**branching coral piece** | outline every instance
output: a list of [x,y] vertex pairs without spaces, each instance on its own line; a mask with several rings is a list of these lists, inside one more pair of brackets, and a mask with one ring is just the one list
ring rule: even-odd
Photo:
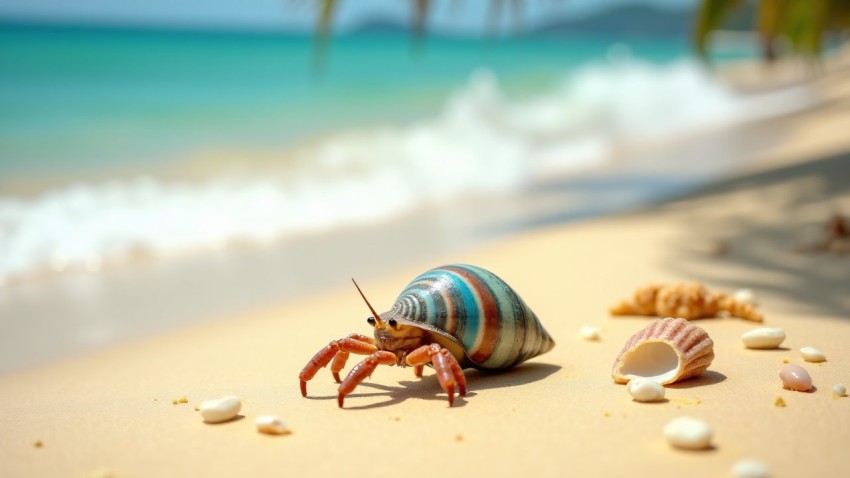
[[609,312],[613,315],[634,315],[668,317],[681,317],[689,320],[703,318],[716,317],[721,313],[725,313],[751,321],[762,322],[764,317],[750,305],[740,302],[724,293],[709,293],[701,283],[683,283],[668,285],[651,284],[637,289],[631,299],[624,300],[610,308]]

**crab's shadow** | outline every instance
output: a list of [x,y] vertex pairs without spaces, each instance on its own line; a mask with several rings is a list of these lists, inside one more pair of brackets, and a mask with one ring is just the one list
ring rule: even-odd
[[[355,392],[347,395],[345,408],[354,410],[380,408],[400,403],[410,398],[426,400],[447,402],[447,396],[440,386],[435,374],[431,373],[419,378],[399,382],[398,386],[388,385],[372,382],[364,382],[358,385],[358,391],[368,387],[376,392]],[[468,391],[465,398],[458,396],[456,391],[453,407],[462,407],[466,405],[466,398],[475,396],[480,391],[496,388],[519,386],[542,380],[562,368],[558,365],[539,363],[526,363],[503,372],[494,373],[471,369],[465,370]],[[358,397],[387,397],[387,400],[361,405],[355,405]],[[321,400],[337,400],[337,395],[331,396],[315,396],[310,398]]]

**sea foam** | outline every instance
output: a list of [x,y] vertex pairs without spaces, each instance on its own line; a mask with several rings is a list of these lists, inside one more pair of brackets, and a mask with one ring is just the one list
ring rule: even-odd
[[506,98],[493,74],[485,70],[476,71],[465,86],[450,97],[439,115],[403,126],[387,126],[330,135],[315,146],[300,148],[278,173],[220,175],[189,184],[152,178],[73,185],[50,191],[32,199],[0,197],[0,284],[47,271],[82,269],[97,270],[106,264],[126,262],[140,255],[160,257],[226,247],[235,243],[264,244],[290,235],[315,233],[334,227],[380,221],[423,207],[468,197],[484,197],[531,186],[554,175],[567,176],[581,170],[603,168],[614,150],[777,115],[804,107],[811,101],[806,88],[745,96],[730,91],[692,61],[683,61],[661,66],[630,59],[580,68],[565,78],[558,88],[520,99]]

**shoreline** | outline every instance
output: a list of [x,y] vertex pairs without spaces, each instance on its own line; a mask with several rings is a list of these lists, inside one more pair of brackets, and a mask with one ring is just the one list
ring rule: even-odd
[[[0,356],[0,374],[127,343],[223,317],[287,303],[305,295],[321,294],[333,283],[345,288],[347,277],[379,278],[416,263],[425,268],[445,255],[461,262],[464,255],[482,246],[529,231],[592,218],[624,216],[703,190],[714,182],[806,162],[850,150],[850,139],[845,134],[850,91],[830,78],[827,99],[814,108],[735,130],[723,129],[706,138],[682,138],[661,148],[632,152],[632,161],[612,161],[600,171],[591,170],[547,180],[502,197],[470,197],[417,209],[387,220],[360,223],[322,232],[296,234],[265,245],[242,244],[224,249],[199,251],[174,258],[144,258],[95,273],[71,272],[40,280],[22,282],[1,289],[0,314],[9,333],[4,335]],[[63,331],[46,337],[41,332],[48,327]],[[173,290],[195,291],[174,296]],[[383,251],[379,256],[369,255],[375,250]]]

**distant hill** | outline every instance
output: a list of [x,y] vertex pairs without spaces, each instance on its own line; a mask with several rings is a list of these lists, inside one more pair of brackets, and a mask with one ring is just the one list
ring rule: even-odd
[[[646,5],[623,5],[614,7],[580,18],[554,18],[539,25],[515,34],[517,36],[552,36],[577,34],[599,34],[609,36],[676,37],[688,37],[692,34],[696,13],[696,5],[689,8],[663,8]],[[396,18],[374,17],[365,21],[346,33],[353,34],[381,34],[394,35],[410,33],[410,24]],[[743,2],[740,7],[731,11],[722,24],[722,30],[751,31],[757,14],[755,4],[751,2]],[[429,31],[426,25],[426,34],[453,36],[442,32]]]
[[664,9],[642,5],[627,5],[607,10],[578,19],[558,19],[533,29],[527,33],[533,35],[562,35],[579,33],[586,34],[600,34],[624,36],[686,36],[690,34],[694,20],[694,10],[680,10]]
[[[690,34],[694,19],[694,9],[666,9],[642,5],[625,5],[608,9],[585,17],[573,19],[554,19],[541,25],[526,30],[518,36],[552,36],[576,34],[598,34],[624,36],[686,36]],[[384,18],[372,18],[365,21],[347,33],[352,34],[397,34],[409,32],[409,24],[396,19]],[[440,33],[431,31],[430,34],[440,35]]]
[[396,19],[380,18],[372,18],[365,21],[347,33],[360,34],[397,34],[409,32],[410,28],[409,24],[400,22]]
[[[694,9],[668,9],[643,5],[622,5],[579,18],[552,18],[540,25],[528,28],[521,32],[509,32],[513,36],[553,36],[579,34],[598,34],[608,36],[683,37],[691,34],[695,13]],[[257,36],[278,35],[311,35],[313,32],[293,32],[272,28],[259,29],[255,28],[248,29],[236,27],[184,26],[132,24],[110,24],[66,22],[54,20],[0,17],[0,28],[65,28],[76,29],[138,31],[143,32],[154,31],[171,32],[178,34],[185,32],[193,33],[230,34]],[[403,35],[409,34],[410,26],[408,22],[397,18],[377,16],[365,20],[359,25],[338,34],[348,35],[352,34]],[[723,29],[734,30],[750,30],[755,9],[746,1],[744,6],[731,14],[724,23]],[[431,30],[426,24],[426,34],[437,36],[455,36],[455,34]],[[466,37],[470,34],[459,34]]]

